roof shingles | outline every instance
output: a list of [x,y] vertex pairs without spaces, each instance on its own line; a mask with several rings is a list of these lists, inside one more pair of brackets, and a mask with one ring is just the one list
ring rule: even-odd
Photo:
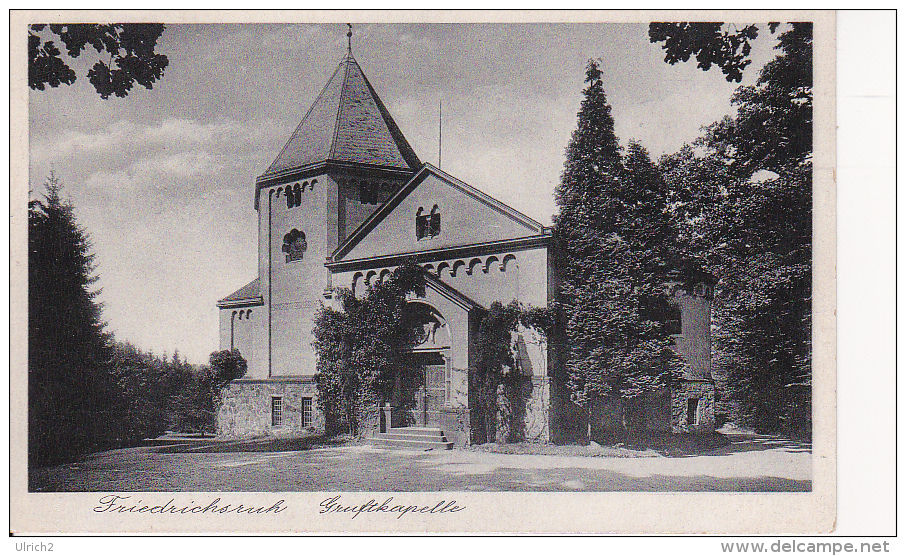
[[260,289],[260,282],[258,277],[251,282],[219,301],[218,303],[226,303],[236,301],[243,301],[257,298],[261,296]]
[[267,177],[281,172],[329,161],[356,163],[403,169],[415,169],[422,165],[351,54],[346,54],[335,72],[274,162],[261,177]]

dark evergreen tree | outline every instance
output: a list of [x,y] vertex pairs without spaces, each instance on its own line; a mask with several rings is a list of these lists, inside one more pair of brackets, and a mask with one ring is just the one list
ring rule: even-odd
[[171,427],[213,431],[217,394],[228,381],[244,374],[244,361],[238,353],[222,352],[213,355],[211,368],[196,369],[174,353],[171,360],[140,351],[129,343],[116,342],[105,331],[97,296],[95,266],[88,234],[77,225],[72,205],[60,198],[62,183],[52,173],[46,183],[46,195],[29,203],[29,285],[28,400],[29,466],[34,467],[72,460],[82,454],[116,446],[137,444],[146,438],[158,436]]
[[45,184],[46,190],[43,200],[32,200],[29,204],[29,315],[28,342],[29,386],[29,465],[33,467],[70,459],[81,453],[106,447],[120,439],[116,416],[121,406],[121,395],[109,370],[111,346],[101,318],[101,306],[97,301],[95,265],[88,235],[77,225],[72,205],[60,199],[62,182],[52,173]]
[[124,402],[121,408],[121,414],[117,416],[121,423],[121,431],[124,439],[132,443],[140,442],[144,438],[158,436],[166,430],[167,414],[169,403],[169,397],[164,379],[164,362],[148,354],[144,354],[129,343],[114,343],[111,369],[119,388],[122,392]]
[[642,254],[640,271],[641,287],[653,288],[647,294],[658,296],[664,282],[670,272],[685,264],[681,256],[676,250],[677,228],[668,211],[668,189],[659,169],[651,160],[648,151],[638,141],[630,141],[624,160],[624,166],[628,180],[628,187],[623,193],[624,210],[621,215],[621,235],[633,244]]
[[554,220],[562,278],[561,300],[564,306],[565,329],[569,350],[566,365],[573,397],[578,404],[590,408],[599,400],[610,398],[630,399],[667,384],[675,358],[671,350],[666,328],[647,311],[651,300],[662,295],[663,279],[668,268],[667,251],[671,242],[665,209],[664,187],[646,152],[637,144],[632,145],[625,162],[614,131],[614,124],[604,91],[599,66],[592,60],[587,67],[584,97],[578,117],[578,125],[567,148],[565,168],[556,195],[560,211]]

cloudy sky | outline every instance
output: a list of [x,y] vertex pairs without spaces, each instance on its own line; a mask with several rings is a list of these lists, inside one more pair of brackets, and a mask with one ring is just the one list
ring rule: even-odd
[[[37,194],[51,169],[65,182],[64,191],[93,242],[108,327],[119,338],[162,354],[177,349],[192,362],[203,362],[218,345],[216,301],[253,279],[256,273],[256,213],[253,206],[255,180],[274,159],[346,51],[345,24],[319,25],[168,25],[157,48],[171,60],[164,77],[152,90],[134,89],[127,98],[101,100],[83,75],[95,60],[78,59],[73,66],[80,78],[73,86],[29,93],[30,186]],[[697,137],[700,128],[731,112],[729,99],[737,84],[728,84],[717,69],[702,73],[691,63],[668,66],[660,49],[647,40],[647,25],[567,24],[463,25],[398,25],[356,24],[353,53],[420,159],[437,164],[438,102],[443,101],[443,169],[547,225],[556,208],[552,198],[581,99],[585,65],[590,58],[601,59],[604,83],[622,145],[637,138],[656,158]],[[773,56],[774,37],[763,32],[743,84],[754,81],[758,69]]]

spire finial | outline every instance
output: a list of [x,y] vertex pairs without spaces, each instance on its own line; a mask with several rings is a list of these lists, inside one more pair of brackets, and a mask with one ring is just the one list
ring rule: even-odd
[[352,25],[349,23],[347,23],[348,31],[347,30],[348,46],[348,52],[351,53],[351,41],[353,33],[352,29]]

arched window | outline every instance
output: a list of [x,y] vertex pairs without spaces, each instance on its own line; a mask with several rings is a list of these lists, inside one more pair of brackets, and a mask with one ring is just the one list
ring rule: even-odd
[[287,185],[285,193],[287,208],[293,208],[301,205],[302,190],[305,188],[298,183],[296,183],[292,186]]
[[304,253],[307,249],[307,244],[305,234],[299,230],[293,229],[284,236],[282,250],[286,255],[286,262],[302,260]]
[[235,322],[237,319],[237,311],[233,310],[231,315],[230,328],[230,350],[234,349],[235,345]]
[[500,268],[501,272],[510,272],[517,268],[516,257],[512,254],[508,254],[504,256],[504,257]]
[[426,220],[423,214],[424,210],[423,207],[419,207],[416,214],[416,236],[418,240],[422,239],[425,235],[425,226]]
[[360,195],[360,203],[367,204],[375,205],[379,203],[379,193],[378,184],[361,181],[358,187]]
[[441,223],[440,222],[440,215],[439,210],[437,205],[435,204],[432,209],[430,215],[428,236],[433,237],[439,235]]
[[354,295],[358,297],[364,294],[365,290],[364,276],[362,272],[357,272],[353,275],[352,284],[352,290]]
[[435,204],[429,213],[425,215],[423,207],[419,207],[416,216],[416,233],[417,239],[430,239],[440,234],[441,225],[439,206]]

